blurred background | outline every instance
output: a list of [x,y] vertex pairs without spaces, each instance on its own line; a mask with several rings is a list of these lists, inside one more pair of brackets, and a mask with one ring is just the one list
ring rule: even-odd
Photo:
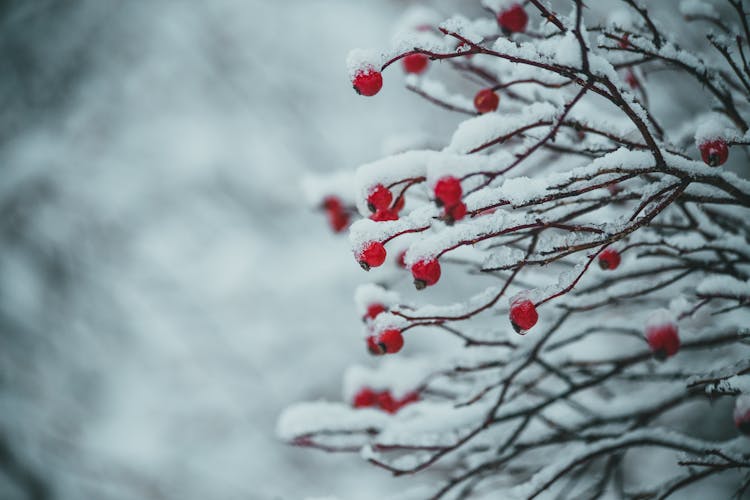
[[323,216],[299,201],[302,174],[349,168],[379,157],[385,136],[424,129],[431,121],[430,106],[407,96],[400,84],[387,86],[376,101],[356,96],[347,77],[344,58],[351,47],[381,47],[405,3],[340,0],[217,0],[202,2],[87,0],[68,2],[36,0],[0,2],[0,339],[0,499],[281,499],[335,495],[345,498],[381,498],[400,482],[353,459],[290,448],[274,438],[275,419],[285,406],[300,400],[340,398],[340,377],[347,364],[367,361],[351,291],[365,278],[351,256],[346,236],[332,236]]

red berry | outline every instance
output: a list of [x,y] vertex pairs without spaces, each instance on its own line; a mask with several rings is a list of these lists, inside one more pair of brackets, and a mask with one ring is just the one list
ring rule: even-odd
[[354,408],[359,408],[370,407],[375,406],[378,402],[378,393],[367,387],[364,387],[358,391],[354,398],[353,403]]
[[435,198],[439,205],[444,205],[448,207],[454,206],[461,200],[462,192],[462,188],[459,180],[452,176],[445,176],[436,182],[434,189]]
[[746,394],[742,394],[737,399],[735,403],[734,416],[734,422],[738,430],[745,435],[750,435],[750,395]]
[[349,215],[345,211],[341,210],[328,210],[327,213],[329,224],[334,232],[338,233],[342,231],[348,227],[349,223]]
[[380,333],[377,338],[377,342],[381,352],[390,354],[399,352],[404,344],[404,340],[401,331],[397,329],[389,329]]
[[368,352],[373,355],[380,355],[384,354],[377,342],[376,336],[367,336],[366,340]]
[[371,68],[365,70],[361,70],[356,73],[352,83],[355,90],[359,94],[365,96],[373,96],[379,92],[382,87],[383,82],[381,73]]
[[625,82],[633,89],[637,89],[640,85],[637,78],[632,70],[628,70],[626,74]]
[[375,212],[378,210],[386,210],[390,207],[393,197],[392,192],[381,184],[376,184],[370,191],[367,198],[368,207],[371,212]]
[[707,164],[712,167],[720,166],[726,162],[728,158],[728,146],[724,140],[720,139],[706,142],[701,144],[699,147],[703,161]]
[[387,310],[383,304],[376,303],[368,305],[367,311],[364,318],[374,319],[381,313]]
[[325,209],[329,224],[334,232],[338,233],[344,230],[349,225],[349,215],[344,208],[342,203],[338,197],[334,196],[329,196],[324,199],[323,204],[324,209]]
[[630,47],[629,36],[629,34],[625,33],[620,39],[618,43],[619,47],[624,49]]
[[399,408],[407,405],[411,403],[419,401],[419,394],[416,392],[411,392],[407,393],[403,398],[398,401]]
[[399,408],[399,404],[392,396],[389,391],[383,391],[377,395],[377,403],[380,409],[389,413],[395,413]]
[[343,206],[341,200],[336,196],[326,196],[323,201],[323,208],[328,211],[342,210]]
[[397,265],[401,268],[406,269],[406,265],[405,260],[406,250],[402,250],[398,255],[397,260]]
[[646,338],[655,358],[662,361],[674,355],[678,352],[680,346],[680,342],[677,325],[672,322],[668,323],[647,325],[646,330]]
[[420,290],[428,286],[431,286],[438,282],[441,274],[441,268],[437,259],[429,259],[427,260],[421,260],[412,265],[411,270],[414,280],[415,287]]
[[619,265],[621,261],[621,257],[618,251],[612,248],[607,248],[599,254],[598,260],[600,268],[606,270],[612,270],[616,269]]
[[382,210],[378,210],[370,216],[370,219],[377,222],[384,221],[389,221],[398,220],[399,218],[398,214],[393,210],[387,209]]
[[386,251],[384,245],[380,242],[374,241],[366,244],[360,252],[358,256],[358,261],[360,265],[364,270],[369,271],[370,268],[380,266],[385,261],[386,255]]
[[403,67],[406,73],[420,74],[426,70],[429,63],[428,57],[425,54],[415,53],[405,56],[402,60]]
[[488,88],[478,91],[474,98],[474,105],[476,110],[481,114],[483,114],[495,111],[498,107],[500,98],[498,94]]
[[520,334],[524,334],[534,326],[538,320],[538,315],[534,303],[527,299],[522,298],[512,302],[510,309],[510,321],[515,331]]
[[503,31],[512,33],[523,32],[525,31],[528,21],[528,16],[522,6],[516,3],[498,14],[497,21]]
[[403,398],[399,399],[394,398],[389,391],[385,391],[378,394],[378,404],[380,408],[389,413],[396,413],[403,407],[419,400],[419,394],[416,392],[408,392]]
[[452,206],[445,209],[445,220],[450,226],[456,221],[458,221],[462,219],[466,216],[467,210],[465,203],[461,202],[457,204]]

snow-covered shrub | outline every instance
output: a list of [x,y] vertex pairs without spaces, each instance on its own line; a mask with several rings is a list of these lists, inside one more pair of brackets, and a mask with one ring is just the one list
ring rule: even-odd
[[324,205],[332,222],[360,214],[348,229],[354,257],[378,282],[360,287],[355,298],[364,322],[365,345],[377,358],[375,368],[355,367],[346,374],[344,401],[304,403],[289,408],[279,419],[279,436],[295,444],[327,450],[359,452],[365,460],[398,476],[432,469],[444,479],[405,492],[413,497],[448,498],[597,498],[609,495],[632,498],[663,498],[680,490],[705,498],[746,490],[750,484],[750,441],[736,431],[750,432],[750,352],[747,341],[750,336],[750,183],[747,178],[750,108],[750,51],[747,15],[740,0],[720,5],[691,0],[676,6],[627,0],[620,2],[566,2],[483,0],[484,15],[474,20],[460,15],[445,18],[425,8],[410,10],[389,51],[353,50],[348,60],[353,88],[371,100],[402,66],[408,89],[445,110],[446,117],[462,116],[449,140],[434,148],[406,143],[396,153],[328,179],[312,179],[306,184],[313,205]]

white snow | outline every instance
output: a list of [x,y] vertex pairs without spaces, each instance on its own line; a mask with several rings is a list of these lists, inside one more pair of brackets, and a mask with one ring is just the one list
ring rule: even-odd
[[352,49],[347,56],[346,64],[349,77],[350,80],[354,78],[356,74],[360,72],[379,71],[381,66],[385,61],[385,55],[372,49]]

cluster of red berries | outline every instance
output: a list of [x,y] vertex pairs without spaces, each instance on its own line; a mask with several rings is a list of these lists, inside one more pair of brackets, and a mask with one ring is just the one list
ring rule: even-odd
[[402,333],[400,329],[391,328],[383,331],[376,335],[371,335],[366,338],[367,347],[369,352],[374,355],[394,354],[400,351],[404,345],[404,341]]
[[340,199],[335,196],[327,196],[323,202],[323,208],[325,211],[330,226],[335,233],[338,233],[344,230],[349,224],[350,218]]
[[[404,344],[403,335],[399,329],[391,328],[383,331],[376,335],[371,335],[366,338],[367,347],[369,352],[374,355],[392,354],[400,351]],[[373,320],[379,315],[388,310],[386,306],[380,303],[373,303],[368,306],[362,321]]]
[[465,203],[461,202],[462,192],[462,188],[459,180],[452,176],[445,176],[438,180],[434,188],[434,194],[437,205],[444,208],[444,213],[443,218],[449,225],[466,217],[467,209]]
[[727,143],[721,139],[714,140],[705,142],[699,145],[699,149],[701,154],[702,159],[708,166],[715,167],[722,165],[727,161],[729,152]]
[[400,211],[402,210],[405,204],[405,200],[403,195],[399,196],[393,204],[393,195],[391,191],[381,184],[377,184],[369,192],[367,200],[368,207],[372,214],[369,219],[376,221],[383,221],[398,220]]
[[[538,314],[535,304],[529,299],[520,296],[511,302],[509,314],[511,324],[516,332],[523,335],[537,323],[538,319]],[[621,261],[621,257],[618,251],[612,248],[607,248],[599,254],[598,261],[601,268],[605,270],[613,270],[617,268]]]
[[525,31],[528,23],[528,15],[524,9],[520,4],[516,3],[497,14],[497,20],[498,24],[504,33],[520,33]]
[[419,401],[419,394],[416,392],[408,392],[403,398],[399,399],[394,398],[389,390],[383,391],[376,391],[368,387],[364,387],[356,394],[352,403],[355,408],[368,408],[375,407],[392,414],[397,412],[403,407],[414,402]]
[[676,324],[672,322],[667,322],[660,324],[652,324],[647,326],[645,334],[649,346],[653,354],[656,359],[662,361],[674,355],[679,351],[680,343],[680,339],[678,333],[678,328]]
[[[528,15],[520,4],[516,3],[497,14],[497,23],[504,33],[519,33],[525,31],[528,23]],[[352,82],[354,90],[359,94],[365,96],[374,96],[381,90],[383,83],[382,73],[372,67],[368,67],[359,70],[354,75]],[[412,53],[402,57],[402,67],[406,73],[415,74],[422,74],[429,67],[429,57],[421,53]],[[483,113],[496,110],[499,99],[495,93],[488,89],[486,94],[475,96],[475,104],[478,112]],[[432,27],[425,27],[426,30]]]

